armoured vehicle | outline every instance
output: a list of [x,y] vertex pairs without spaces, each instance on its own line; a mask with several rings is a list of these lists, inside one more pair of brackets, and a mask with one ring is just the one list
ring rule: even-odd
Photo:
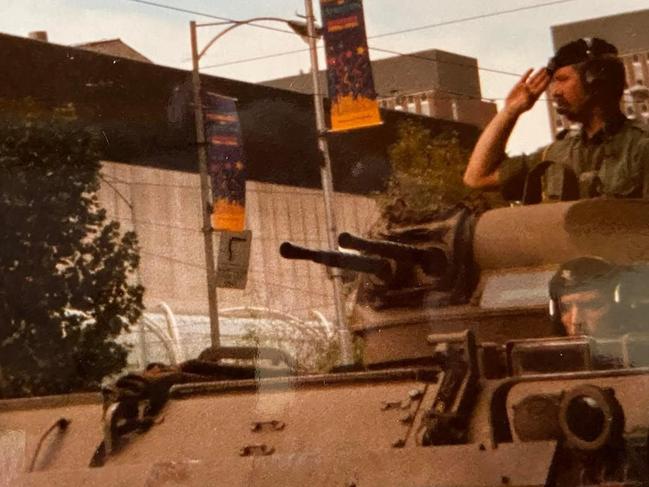
[[[25,486],[114,485],[142,486],[271,485],[374,486],[501,486],[648,485],[649,381],[649,340],[642,329],[648,314],[646,262],[649,257],[649,201],[593,200],[505,208],[488,211],[476,220],[461,210],[440,221],[378,229],[371,240],[341,235],[342,246],[362,251],[358,255],[302,249],[286,244],[281,253],[290,258],[303,258],[363,272],[353,318],[353,332],[364,340],[363,364],[318,375],[296,374],[290,357],[278,351],[261,349],[207,349],[199,358],[174,369],[155,364],[141,374],[128,374],[102,393],[0,401],[0,483]],[[561,337],[547,313],[547,282],[559,263],[582,255],[596,255],[627,266],[626,276],[616,288],[615,303],[629,313],[621,336],[605,340],[588,337]]]

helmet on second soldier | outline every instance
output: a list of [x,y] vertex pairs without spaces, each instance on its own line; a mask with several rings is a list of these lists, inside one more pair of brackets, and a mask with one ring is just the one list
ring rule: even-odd
[[550,281],[549,286],[550,301],[549,306],[550,317],[558,324],[562,324],[567,334],[598,334],[611,332],[610,327],[611,323],[605,323],[611,318],[614,306],[614,293],[617,283],[619,267],[599,257],[581,257],[569,261],[560,266]]

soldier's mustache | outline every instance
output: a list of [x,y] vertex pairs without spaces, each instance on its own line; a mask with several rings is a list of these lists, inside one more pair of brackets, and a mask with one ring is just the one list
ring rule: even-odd
[[557,96],[559,97],[554,97],[552,102],[555,108],[558,107],[567,106],[567,102],[563,97]]

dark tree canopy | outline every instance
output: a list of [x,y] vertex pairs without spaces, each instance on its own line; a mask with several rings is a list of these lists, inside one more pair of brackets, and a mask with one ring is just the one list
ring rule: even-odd
[[133,232],[120,233],[118,223],[107,220],[105,211],[99,207],[96,192],[99,188],[100,164],[95,135],[75,122],[72,110],[43,111],[26,102],[20,104],[0,102],[0,270],[0,397],[38,395],[96,389],[105,375],[120,371],[125,366],[127,350],[114,339],[141,315],[143,289],[134,280],[139,260],[136,237]]

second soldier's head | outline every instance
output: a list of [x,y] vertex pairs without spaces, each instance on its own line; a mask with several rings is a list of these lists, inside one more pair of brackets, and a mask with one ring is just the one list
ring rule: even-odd
[[614,335],[618,331],[615,316],[614,290],[617,284],[618,267],[601,258],[595,257],[581,257],[567,262],[560,266],[550,282],[550,314],[552,318],[562,325],[566,335],[571,336],[579,335],[606,336]]

